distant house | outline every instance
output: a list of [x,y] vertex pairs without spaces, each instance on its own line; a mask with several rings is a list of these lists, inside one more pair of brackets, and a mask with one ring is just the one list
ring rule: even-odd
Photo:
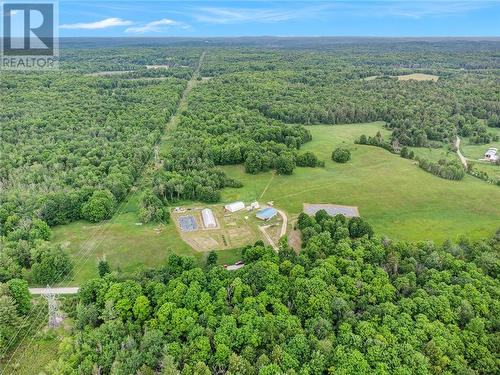
[[241,201],[237,201],[226,205],[224,207],[226,211],[231,212],[236,212],[241,210],[245,208],[245,204]]
[[257,211],[256,216],[258,218],[265,221],[269,220],[275,216],[277,215],[277,210],[271,207],[267,207]]
[[498,150],[497,148],[489,148],[483,157],[487,160],[492,162],[496,162],[499,159]]
[[207,208],[206,208],[201,211],[204,225],[205,228],[216,228],[217,226],[215,218],[213,213],[211,209]]

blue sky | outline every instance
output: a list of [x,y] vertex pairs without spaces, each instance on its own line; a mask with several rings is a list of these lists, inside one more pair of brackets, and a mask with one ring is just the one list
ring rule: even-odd
[[500,36],[500,1],[298,1],[233,1],[229,2],[209,1],[89,1],[59,0],[59,36],[250,36],[265,35],[288,36],[306,35],[319,36]]

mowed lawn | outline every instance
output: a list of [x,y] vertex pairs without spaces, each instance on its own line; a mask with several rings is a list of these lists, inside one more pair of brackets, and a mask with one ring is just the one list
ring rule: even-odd
[[[245,174],[241,166],[229,166],[224,168],[229,175],[242,181],[245,187],[239,189],[226,189],[223,194],[223,201],[242,199],[248,201],[262,197],[261,201],[274,201],[275,205],[284,209],[293,216],[302,212],[302,203],[328,203],[358,206],[361,215],[370,221],[377,233],[399,240],[432,240],[441,242],[447,239],[455,240],[461,235],[467,235],[473,238],[488,237],[500,226],[500,205],[491,202],[500,202],[500,189],[467,175],[462,181],[452,181],[441,179],[418,168],[413,161],[404,159],[381,148],[353,144],[353,140],[362,134],[373,135],[380,130],[384,136],[388,134],[380,123],[345,125],[318,125],[308,126],[314,140],[303,146],[303,151],[314,151],[326,164],[325,168],[297,168],[292,176],[278,176],[270,172],[253,176]],[[352,153],[352,160],[345,164],[333,163],[330,158],[332,150],[339,146],[348,147]]]

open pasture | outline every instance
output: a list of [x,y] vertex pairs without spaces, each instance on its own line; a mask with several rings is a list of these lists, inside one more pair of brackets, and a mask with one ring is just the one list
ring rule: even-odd
[[437,82],[439,78],[439,76],[427,74],[419,73],[412,73],[414,74],[401,75],[397,77],[399,82],[400,81],[406,81],[410,80],[423,81],[430,81]]
[[[500,200],[500,189],[467,175],[462,181],[452,181],[441,179],[418,168],[413,161],[404,159],[381,148],[354,144],[353,140],[363,134],[374,136],[379,130],[385,137],[390,133],[379,123],[343,125],[308,125],[314,139],[302,147],[302,151],[314,151],[326,164],[324,168],[297,168],[292,176],[282,176],[269,172],[256,175],[245,174],[242,166],[228,166],[224,168],[230,177],[239,179],[245,185],[240,189],[225,189],[221,197],[225,201],[240,199],[252,200],[260,197],[262,201],[273,200],[276,206],[285,209],[293,218],[303,210],[303,203],[332,203],[359,207],[359,214],[369,220],[378,234],[385,235],[397,240],[433,240],[441,242],[447,239],[455,240],[462,234],[475,238],[490,236],[500,226],[500,207],[490,202]],[[330,158],[332,150],[340,146],[351,149],[352,159],[346,164],[333,163]]]

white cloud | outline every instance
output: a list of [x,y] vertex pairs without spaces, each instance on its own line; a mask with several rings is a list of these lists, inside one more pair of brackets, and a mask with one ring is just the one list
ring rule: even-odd
[[318,17],[323,10],[333,7],[336,4],[327,4],[323,5],[291,9],[275,9],[253,8],[230,8],[208,7],[198,7],[192,15],[197,21],[215,24],[229,24],[236,23],[257,22],[272,23],[296,19]]
[[141,26],[136,26],[127,28],[124,32],[133,33],[141,33],[156,32],[160,32],[170,27],[176,27],[184,29],[188,29],[190,26],[182,22],[166,18],[164,18],[159,20],[153,21]]
[[297,19],[325,19],[335,16],[341,17],[347,15],[365,17],[396,17],[420,19],[426,17],[440,17],[458,15],[490,6],[492,2],[484,1],[429,1],[378,1],[374,2],[364,1],[359,3],[343,1],[324,3],[318,2],[314,5],[300,5],[292,3],[286,7],[280,4],[272,9],[264,6],[252,8],[234,7],[219,7],[201,6],[193,8],[187,13],[183,13],[199,22],[214,24],[231,24],[257,22],[262,23],[275,23]]
[[82,23],[66,24],[60,25],[60,29],[83,29],[92,30],[101,29],[119,26],[128,26],[134,23],[131,21],[112,17],[114,18],[109,18],[94,22],[86,23]]

